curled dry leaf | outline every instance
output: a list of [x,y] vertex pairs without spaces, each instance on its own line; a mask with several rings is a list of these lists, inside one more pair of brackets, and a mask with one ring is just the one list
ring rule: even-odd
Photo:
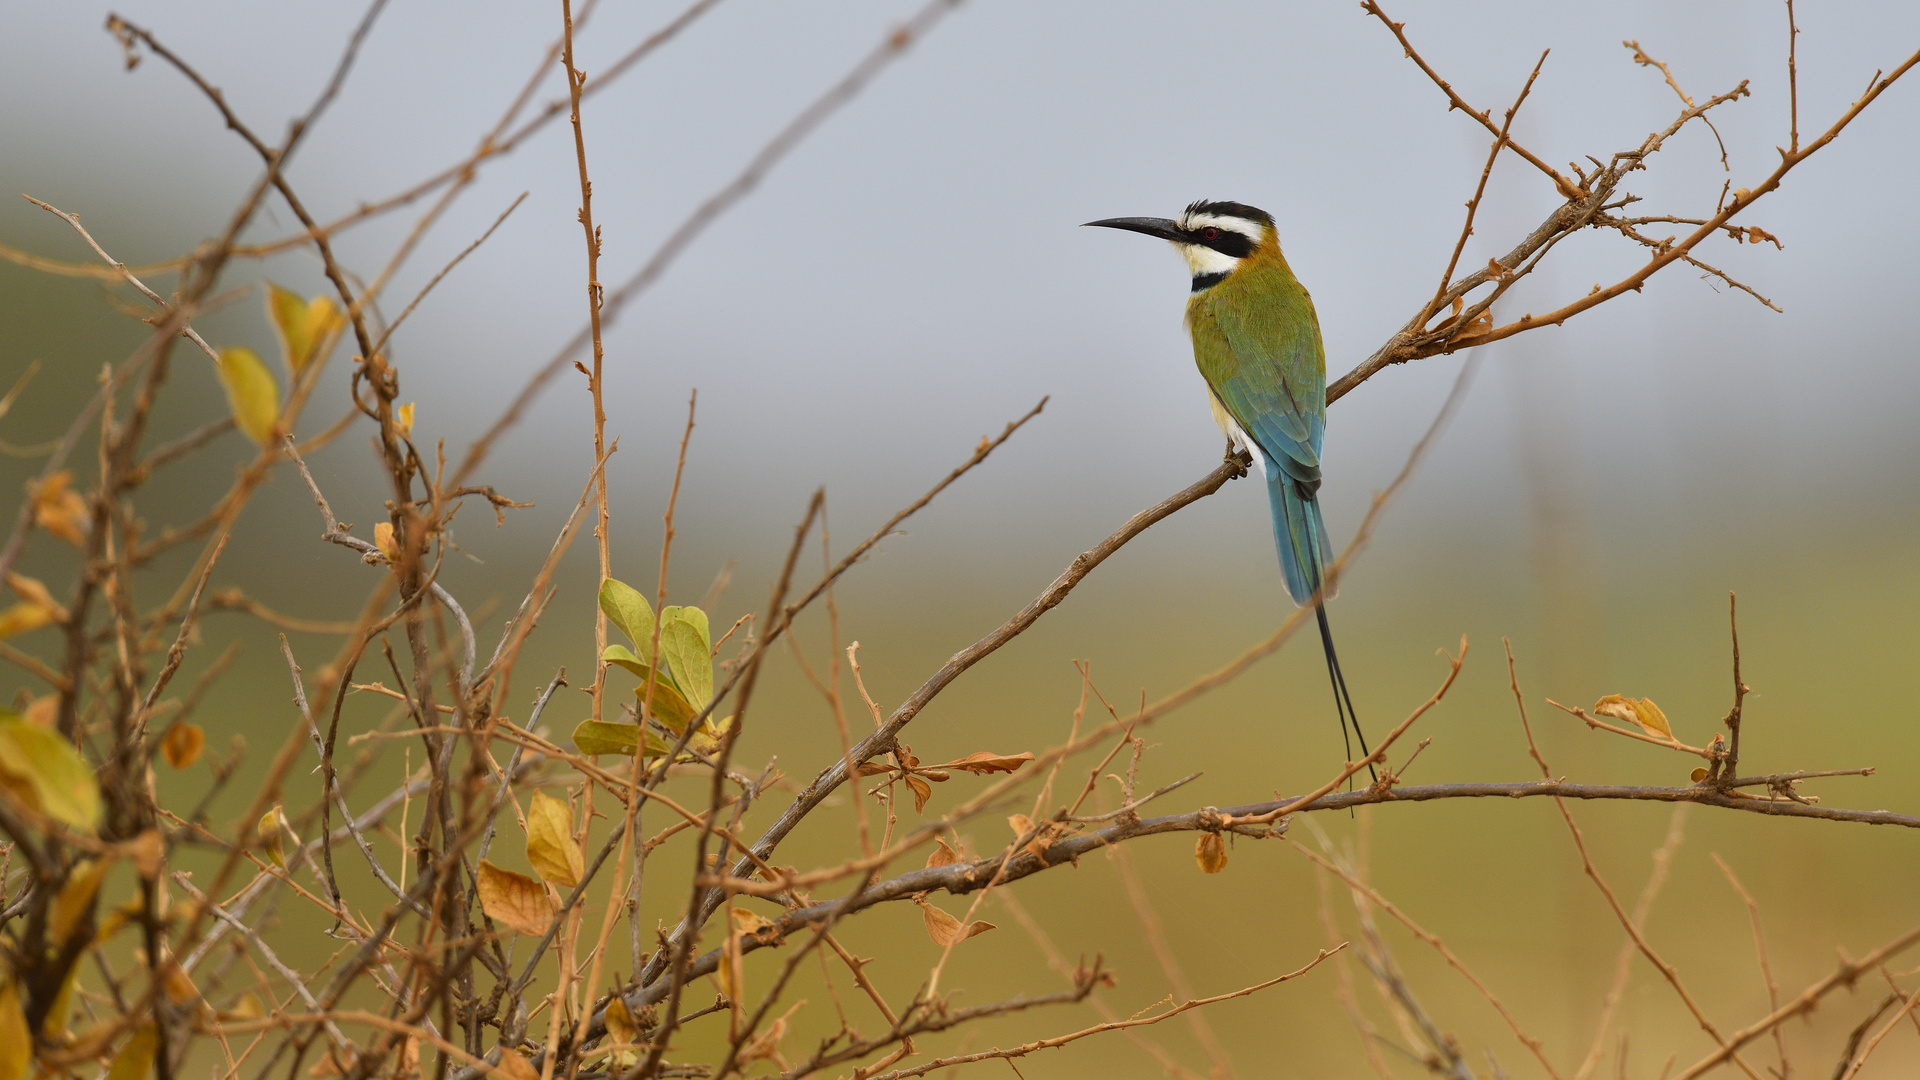
[[1616,693],[1599,699],[1592,711],[1597,715],[1608,716],[1632,723],[1649,733],[1671,741],[1675,740],[1667,719],[1657,705],[1647,698],[1632,699]]
[[776,929],[775,924],[753,911],[743,907],[734,907],[729,909],[729,914],[735,926],[734,932],[741,935],[757,937]]
[[205,738],[203,729],[196,724],[182,720],[177,720],[168,726],[161,740],[162,754],[173,769],[187,769],[198,760],[204,750]]
[[905,778],[906,783],[913,795],[916,813],[922,812],[932,793],[931,785],[927,781],[918,775],[908,774]]
[[713,974],[721,995],[731,1002],[738,1004],[745,1001],[744,975],[741,949],[739,945],[740,936],[736,933],[728,935],[722,945],[720,960]]
[[932,767],[937,769],[964,771],[978,775],[985,775],[993,773],[1013,773],[1035,758],[1031,752],[1024,752],[1017,755],[1003,755],[982,751],[957,760]]
[[555,907],[542,886],[531,877],[503,869],[487,860],[481,860],[478,869],[478,892],[484,913],[517,933],[532,937],[537,937],[546,932]]
[[584,874],[584,857],[572,834],[573,820],[569,804],[535,790],[527,815],[526,830],[527,834],[526,853],[529,862],[542,879],[559,886],[570,888],[576,885]]
[[955,917],[943,910],[922,900],[916,900],[923,912],[928,933],[933,943],[944,948],[995,928],[994,924],[976,921],[964,925]]
[[391,563],[397,563],[400,557],[398,547],[395,541],[394,529],[390,522],[379,522],[374,525],[374,543],[383,556]]
[[29,483],[28,493],[33,505],[35,526],[77,547],[84,543],[90,524],[86,501],[78,492],[71,490],[72,474],[70,470],[58,470],[43,482]]
[[540,1072],[536,1069],[516,1050],[506,1047],[499,1047],[500,1058],[498,1067],[503,1074],[512,1080],[540,1080]]
[[925,865],[928,868],[954,864],[960,861],[959,856],[947,843],[943,837],[936,837],[936,848],[929,856]]
[[1692,770],[1690,776],[1692,781],[1698,783],[1706,779],[1709,771],[1704,767],[1697,767]]
[[615,993],[608,1001],[604,1011],[604,1024],[609,1035],[619,1043],[630,1044],[635,1041],[636,1027],[622,997]]
[[[1035,832],[1035,824],[1026,814],[1015,814],[1008,817],[1007,821],[1015,835],[1016,841]],[[1045,829],[1041,829],[1022,849],[1037,858],[1044,860],[1051,842]]]
[[259,819],[257,826],[257,832],[262,848],[275,866],[284,870],[286,865],[281,833],[286,824],[286,820],[282,806],[276,805]]
[[414,421],[416,407],[414,402],[409,402],[396,408],[394,412],[396,426],[404,436],[410,437]]
[[1219,833],[1203,833],[1196,844],[1194,856],[1202,872],[1209,874],[1221,873],[1225,868],[1228,860],[1225,842]]

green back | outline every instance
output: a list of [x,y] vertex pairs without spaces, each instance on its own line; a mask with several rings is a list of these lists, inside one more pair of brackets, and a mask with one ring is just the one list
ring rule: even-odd
[[1270,458],[1296,480],[1317,481],[1324,433],[1325,393],[1325,356],[1319,327],[1309,294],[1278,255],[1262,251],[1247,259],[1226,281],[1192,296],[1187,313],[1198,368],[1229,413]]

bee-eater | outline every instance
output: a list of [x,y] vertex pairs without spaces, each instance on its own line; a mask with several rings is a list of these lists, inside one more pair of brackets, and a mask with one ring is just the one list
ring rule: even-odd
[[1172,242],[1191,271],[1191,292],[1185,311],[1197,365],[1207,385],[1213,415],[1229,441],[1228,451],[1245,450],[1267,483],[1275,540],[1287,590],[1296,605],[1314,605],[1344,740],[1348,723],[1367,753],[1334,647],[1325,608],[1325,569],[1333,558],[1318,500],[1324,432],[1326,374],[1324,348],[1311,298],[1282,255],[1272,217],[1264,211],[1238,202],[1198,201],[1175,219],[1133,217],[1098,220],[1086,225],[1129,230]]

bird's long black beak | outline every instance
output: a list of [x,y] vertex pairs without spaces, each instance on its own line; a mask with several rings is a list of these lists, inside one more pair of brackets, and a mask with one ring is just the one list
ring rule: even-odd
[[1168,219],[1145,217],[1122,217],[1094,221],[1086,223],[1082,227],[1104,227],[1132,231],[1174,242],[1185,242],[1187,238],[1174,221]]

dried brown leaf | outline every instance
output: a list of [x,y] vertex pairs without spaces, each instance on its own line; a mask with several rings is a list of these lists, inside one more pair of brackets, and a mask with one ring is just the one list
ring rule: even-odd
[[70,489],[73,474],[68,470],[58,470],[43,483],[30,483],[28,492],[34,508],[34,525],[77,547],[84,544],[90,523],[85,498]]
[[932,791],[931,785],[924,779],[917,775],[910,774],[905,777],[905,782],[913,793],[916,813],[923,811],[924,807],[931,797]]
[[929,856],[925,864],[926,868],[955,864],[960,861],[959,856],[947,843],[943,837],[936,837],[936,848]]
[[161,749],[168,764],[176,770],[188,768],[198,760],[204,750],[205,742],[204,731],[199,725],[182,720],[177,720],[168,726],[161,740]]
[[536,1069],[516,1050],[505,1047],[499,1047],[500,1058],[498,1068],[511,1080],[540,1080],[540,1072]]
[[1648,698],[1633,699],[1617,694],[1602,697],[1596,704],[1593,711],[1596,715],[1608,716],[1635,724],[1650,734],[1671,741],[1675,740],[1667,719],[1657,705]]
[[503,869],[486,860],[480,860],[478,872],[478,891],[484,913],[517,933],[533,937],[543,935],[551,921],[554,905],[543,887],[531,877]]
[[729,914],[735,926],[735,933],[756,937],[775,929],[775,924],[753,911],[743,907],[734,907],[729,909]]
[[856,775],[860,777],[867,777],[886,774],[891,771],[891,767],[883,763],[875,761],[868,761],[861,764],[856,771]]
[[917,901],[923,912],[928,933],[934,944],[944,948],[995,928],[994,924],[978,921],[963,925],[957,918],[937,907],[922,900]]
[[1203,833],[1197,842],[1194,853],[1196,861],[1203,872],[1209,874],[1221,873],[1225,868],[1228,860],[1225,842],[1219,833],[1209,833]]
[[958,770],[980,775],[995,773],[1012,773],[1017,771],[1025,764],[1035,758],[1031,752],[1025,752],[1015,755],[1003,755],[982,751],[957,760],[939,765],[932,768]]
[[636,1027],[622,997],[616,994],[609,999],[604,1012],[604,1021],[608,1034],[619,1043],[631,1044],[635,1041]]

